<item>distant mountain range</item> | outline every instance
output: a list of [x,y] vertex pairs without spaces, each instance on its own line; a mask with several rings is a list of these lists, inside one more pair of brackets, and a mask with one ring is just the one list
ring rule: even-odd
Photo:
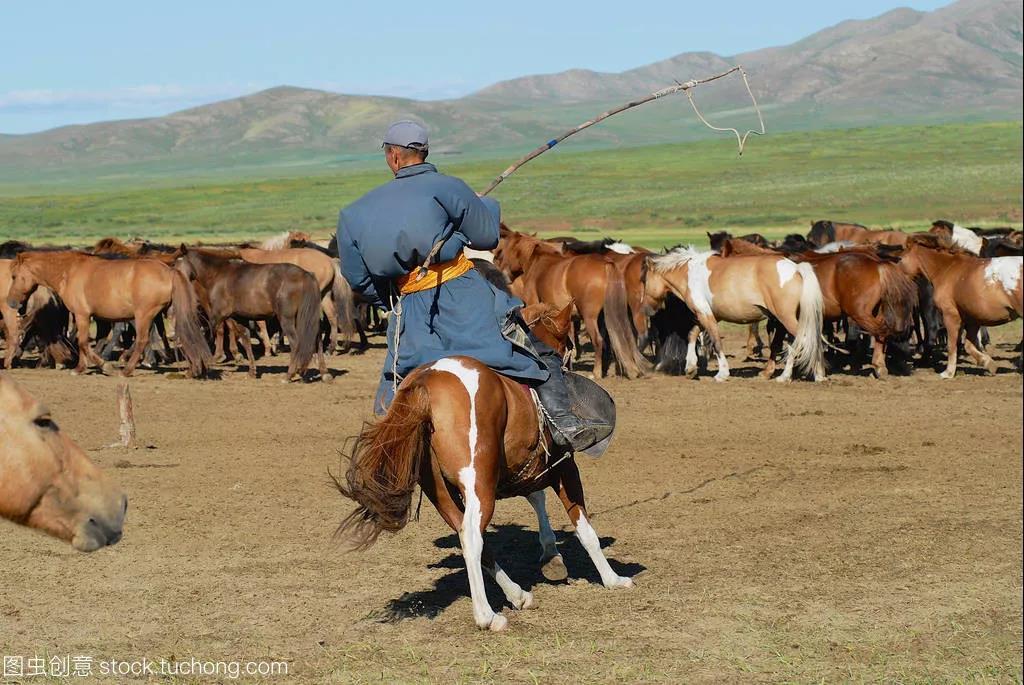
[[[1022,8],[1020,0],[961,0],[931,13],[899,8],[870,20],[841,22],[793,44],[726,57],[705,52],[689,53],[617,74],[577,69],[555,74],[528,76],[498,83],[465,97],[446,101],[420,101],[389,97],[348,95],[284,86],[155,118],[69,126],[27,135],[0,135],[0,181],[22,181],[90,177],[193,175],[247,170],[269,173],[297,166],[340,166],[360,162],[376,152],[381,131],[392,120],[412,116],[430,126],[435,154],[483,155],[524,151],[609,106],[680,81],[717,73],[736,63],[744,64],[771,130],[1015,118],[1022,117]],[[630,145],[679,141],[707,135],[682,96],[671,97],[610,120],[573,140],[576,146]],[[695,98],[716,122],[753,129],[756,121],[740,82],[735,80],[699,88]]]

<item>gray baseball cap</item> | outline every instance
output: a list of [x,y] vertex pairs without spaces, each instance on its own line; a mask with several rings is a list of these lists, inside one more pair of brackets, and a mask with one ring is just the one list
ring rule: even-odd
[[409,120],[403,120],[394,123],[388,128],[384,136],[382,145],[395,145],[408,148],[423,150],[428,149],[428,136],[426,128],[417,122]]

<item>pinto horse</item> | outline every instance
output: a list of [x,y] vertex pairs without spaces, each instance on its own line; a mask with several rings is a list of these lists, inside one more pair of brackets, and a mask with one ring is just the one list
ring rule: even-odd
[[112,259],[71,251],[56,252],[23,252],[12,263],[12,284],[7,297],[9,306],[18,306],[41,284],[56,293],[74,317],[79,351],[79,360],[74,372],[83,373],[89,361],[102,368],[104,362],[91,347],[89,339],[91,317],[113,321],[134,320],[136,337],[131,354],[122,372],[126,377],[131,375],[148,343],[150,326],[155,317],[173,304],[175,319],[175,336],[186,358],[190,376],[202,376],[209,366],[211,355],[199,324],[195,291],[185,276],[159,261],[147,259]]
[[858,244],[877,243],[902,246],[906,244],[908,234],[895,230],[873,230],[859,224],[844,223],[829,221],[815,221],[806,238],[817,247],[822,247],[830,243],[839,242],[847,242]]
[[915,235],[909,242],[900,263],[910,276],[922,275],[932,283],[934,304],[940,311],[947,334],[947,366],[940,374],[943,379],[954,378],[956,371],[959,336],[962,326],[965,330],[964,347],[976,363],[990,373],[995,373],[995,362],[983,351],[979,333],[981,327],[1000,325],[1024,316],[1024,306],[1022,292],[1022,257],[979,258],[964,252],[945,249],[940,241],[932,234]]
[[[580,540],[599,572],[605,588],[632,587],[632,579],[617,575],[603,554],[598,536],[588,519],[579,471],[571,455],[547,456],[553,445],[531,396],[524,387],[468,357],[450,357],[414,370],[401,384],[387,415],[364,427],[355,443],[344,483],[334,480],[339,491],[359,505],[339,526],[338,533],[350,536],[358,549],[371,546],[382,531],[398,532],[409,520],[413,490],[417,483],[449,526],[458,533],[466,565],[475,622],[480,629],[503,630],[509,622],[501,613],[495,613],[487,601],[482,572],[488,571],[516,610],[535,607],[533,595],[514,582],[498,564],[482,537],[493,515],[496,499],[526,495],[539,516],[543,549],[557,555],[553,535],[544,510],[544,489],[551,486],[559,495]],[[553,318],[568,324],[568,309]],[[554,334],[563,341],[568,336],[568,326]],[[543,337],[537,327],[549,319],[542,318],[532,327],[538,337]]]
[[[782,349],[785,332],[793,336],[783,373],[777,380],[783,383],[791,380],[794,367],[812,372],[816,380],[823,380],[825,372],[821,335],[823,311],[823,295],[813,268],[810,264],[797,264],[780,255],[744,255],[724,258],[712,252],[698,252],[690,248],[677,248],[669,253],[651,258],[647,281],[647,297],[658,308],[670,292],[679,297],[696,316],[700,326],[708,335],[718,362],[717,381],[725,381],[730,375],[718,327],[718,320],[749,324],[772,316],[781,323],[772,338],[771,353],[762,375],[770,378],[775,369],[775,358]],[[691,377],[696,375],[696,328],[691,332],[687,355],[686,374]]]
[[[608,366],[603,328],[607,333],[614,358],[626,377],[631,378],[642,376],[648,364],[640,353],[629,315],[629,293],[626,286],[623,266],[638,255],[565,254],[561,244],[554,244],[503,227],[501,241],[495,253],[495,263],[513,283],[513,292],[528,304],[545,303],[560,309],[573,301],[594,347],[594,375],[603,378]],[[636,268],[638,278],[641,270]]]
[[59,429],[48,410],[5,374],[0,374],[0,517],[40,530],[70,543],[80,551],[89,552],[120,541],[127,505],[127,498],[117,485],[110,481],[74,442]]
[[326,380],[328,376],[322,348],[318,345],[321,301],[320,291],[314,278],[309,272],[290,264],[253,264],[237,260],[224,259],[182,245],[176,268],[188,278],[198,283],[200,298],[209,316],[212,331],[219,331],[222,323],[227,323],[230,332],[239,340],[248,358],[248,375],[254,379],[257,374],[249,332],[238,322],[248,320],[264,320],[275,315],[291,344],[291,356],[286,381],[305,374],[315,352],[318,356],[321,379]]

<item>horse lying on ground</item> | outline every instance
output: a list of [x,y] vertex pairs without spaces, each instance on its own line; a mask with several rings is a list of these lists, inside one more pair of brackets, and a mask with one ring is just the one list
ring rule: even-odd
[[[749,324],[772,316],[781,323],[772,338],[770,355],[762,376],[769,379],[775,369],[775,358],[782,350],[784,336],[787,332],[794,337],[779,382],[790,381],[794,368],[811,372],[816,380],[824,380],[825,372],[821,335],[823,302],[821,289],[811,264],[797,264],[780,255],[746,255],[724,258],[712,252],[698,252],[690,248],[678,248],[666,254],[650,258],[647,280],[647,297],[656,310],[669,292],[679,297],[696,316],[700,326],[710,337],[712,351],[716,354],[719,370],[714,379],[724,382],[730,375],[718,327],[718,320]],[[693,377],[697,372],[696,342],[697,328],[691,332],[687,354],[687,375]]]
[[185,276],[159,261],[148,259],[110,259],[73,251],[57,252],[25,252],[18,255],[11,266],[12,284],[7,297],[9,306],[17,307],[40,285],[50,288],[62,301],[74,317],[79,351],[79,360],[74,372],[83,373],[90,362],[101,368],[105,362],[94,352],[89,339],[91,317],[113,321],[133,320],[137,337],[122,373],[127,377],[133,372],[149,340],[150,323],[173,303],[175,318],[175,336],[186,358],[191,376],[202,376],[208,367],[211,355],[199,325],[195,292]]
[[72,440],[60,431],[46,407],[34,399],[8,376],[0,372],[0,517],[43,531],[72,544],[78,550],[88,552],[120,541],[127,505],[127,497],[100,470]]
[[956,372],[959,336],[962,327],[966,331],[964,348],[972,358],[989,373],[995,373],[995,364],[991,357],[983,352],[979,332],[981,327],[1000,325],[1024,316],[1024,297],[1022,289],[1022,257],[979,258],[965,252],[946,249],[936,235],[920,234],[910,239],[900,263],[910,276],[923,275],[932,283],[934,302],[941,313],[947,336],[947,368],[940,374],[942,378],[952,378]]
[[[506,617],[493,611],[487,599],[482,573],[484,569],[493,577],[516,610],[536,607],[533,595],[514,582],[497,563],[483,537],[498,498],[526,495],[537,512],[545,555],[557,554],[554,537],[544,509],[544,489],[551,486],[559,495],[579,538],[607,588],[632,587],[632,579],[617,575],[601,551],[599,538],[588,519],[579,471],[571,454],[560,460],[557,454],[547,455],[553,444],[530,394],[524,387],[468,357],[451,357],[418,368],[404,379],[386,416],[364,427],[353,448],[344,483],[334,479],[339,491],[359,505],[340,525],[338,534],[349,535],[359,549],[372,545],[382,531],[399,531],[409,520],[413,491],[417,483],[450,527],[458,533],[466,565],[475,622],[480,629],[501,630],[508,626]],[[532,330],[540,337],[539,327],[559,318],[567,327],[550,333],[564,343],[568,335],[568,309],[559,314],[537,320]]]

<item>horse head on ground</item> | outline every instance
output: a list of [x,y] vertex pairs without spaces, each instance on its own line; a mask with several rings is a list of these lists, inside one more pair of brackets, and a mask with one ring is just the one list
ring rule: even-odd
[[127,507],[127,497],[54,422],[48,409],[7,376],[0,373],[0,517],[41,530],[69,543],[78,550],[88,552],[120,541]]

